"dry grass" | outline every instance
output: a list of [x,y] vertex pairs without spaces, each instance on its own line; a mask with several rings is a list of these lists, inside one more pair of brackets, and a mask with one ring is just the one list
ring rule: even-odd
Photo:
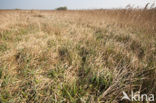
[[106,102],[119,103],[122,95],[122,91],[130,92],[131,90],[138,91],[142,93],[156,93],[156,50],[156,10],[153,9],[149,10],[133,10],[93,10],[71,11],[19,11],[21,10],[13,11],[0,11],[0,103],[76,103],[91,103]]

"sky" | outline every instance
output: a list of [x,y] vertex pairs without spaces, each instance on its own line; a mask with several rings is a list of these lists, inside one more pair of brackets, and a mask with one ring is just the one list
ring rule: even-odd
[[0,0],[0,9],[54,9],[58,7],[65,6],[69,8],[70,9],[98,9],[105,8],[103,9],[120,8],[124,8],[129,4],[134,6],[135,7],[140,6],[138,7],[143,7],[148,3],[155,3],[156,5],[156,0]]

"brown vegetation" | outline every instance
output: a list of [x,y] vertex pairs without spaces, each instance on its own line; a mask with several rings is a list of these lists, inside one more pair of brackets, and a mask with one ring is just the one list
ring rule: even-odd
[[124,9],[126,10],[100,10],[58,11],[22,11],[18,10],[14,11],[0,11],[0,103],[59,103],[63,102],[68,103],[92,103],[105,102],[120,103],[122,95],[122,91],[126,91],[128,93],[131,91],[139,91],[142,93],[156,93],[156,25],[156,9],[142,10]]

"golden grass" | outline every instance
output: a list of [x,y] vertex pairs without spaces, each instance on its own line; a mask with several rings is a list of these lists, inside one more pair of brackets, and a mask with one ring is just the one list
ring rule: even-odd
[[22,11],[18,10],[12,11],[0,11],[0,103],[59,103],[63,102],[68,103],[83,103],[110,102],[114,103],[121,102],[122,91],[130,92],[132,90],[144,93],[156,93],[156,50],[156,9],[144,10],[136,10],[130,9],[128,10],[90,10],[68,11]]

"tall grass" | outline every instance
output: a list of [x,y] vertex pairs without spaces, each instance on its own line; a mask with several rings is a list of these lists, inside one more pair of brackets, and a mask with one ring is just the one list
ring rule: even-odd
[[0,103],[63,103],[61,102],[70,103],[95,103],[102,102],[115,103],[128,102],[126,101],[121,101],[122,95],[122,91],[129,93],[132,91],[150,94],[152,93],[156,93],[156,38],[156,9],[114,9],[112,10],[83,10],[51,11],[26,11],[22,10],[8,11],[0,11],[0,87]]

